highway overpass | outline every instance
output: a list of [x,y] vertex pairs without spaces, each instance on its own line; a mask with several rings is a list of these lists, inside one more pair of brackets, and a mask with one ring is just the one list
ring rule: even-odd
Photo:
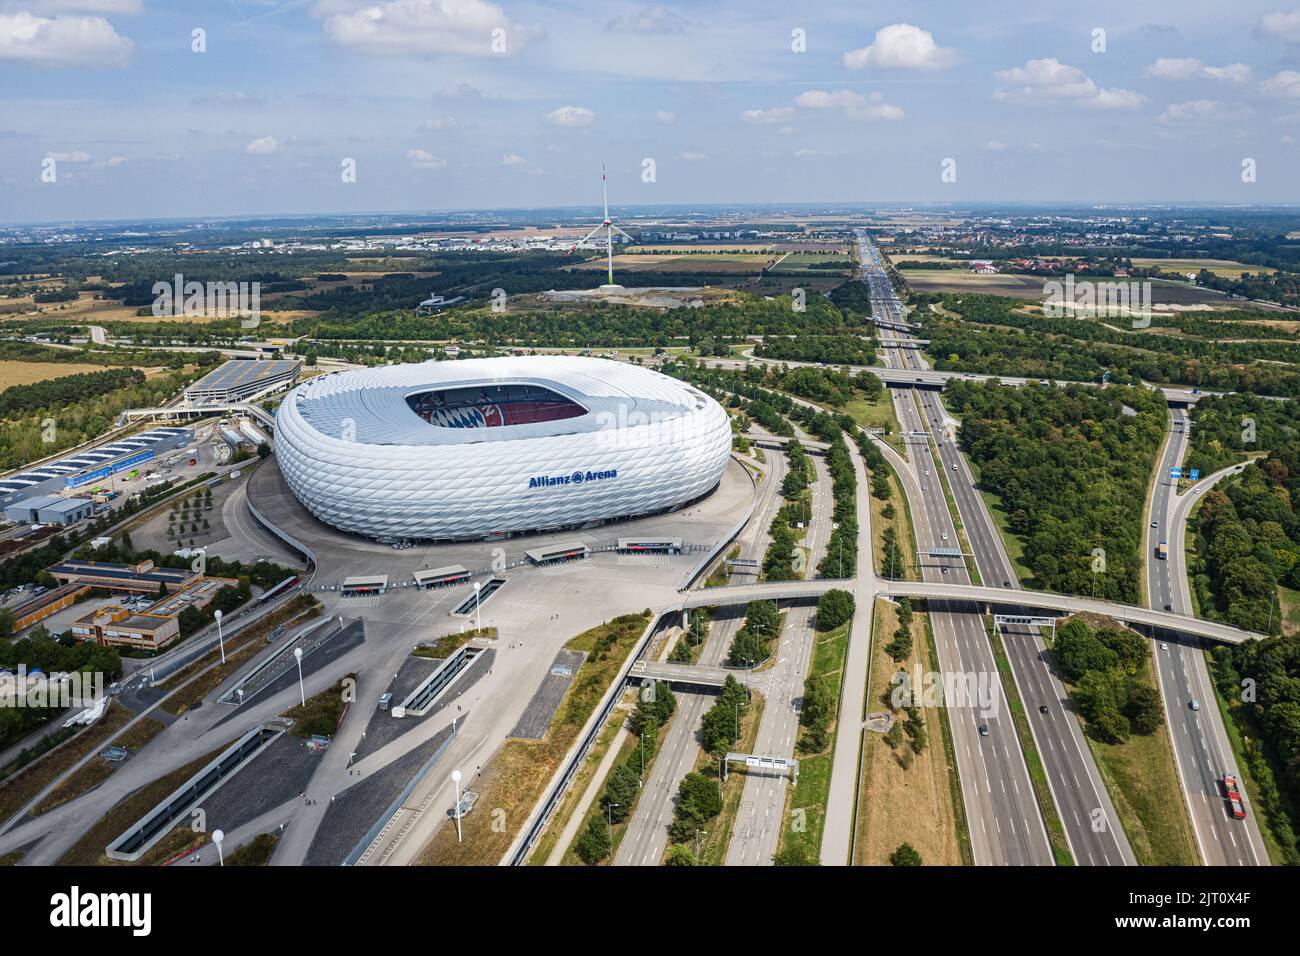
[[258,405],[250,404],[237,403],[231,404],[181,405],[163,407],[127,409],[120,413],[117,420],[118,425],[143,418],[173,419],[182,418],[200,418],[229,413],[249,415],[269,430],[274,428],[274,416]]
[[[1160,628],[1231,644],[1239,644],[1248,640],[1261,639],[1263,635],[1192,617],[1097,599],[1037,591],[919,581],[898,581],[878,579],[875,593],[886,596],[974,602],[984,604],[1045,609],[1067,616],[1078,613],[1090,613],[1110,617],[1128,623]],[[854,590],[853,580],[821,579],[786,582],[767,582],[700,589],[686,593],[681,606],[686,609],[763,600],[813,600],[830,589]]]

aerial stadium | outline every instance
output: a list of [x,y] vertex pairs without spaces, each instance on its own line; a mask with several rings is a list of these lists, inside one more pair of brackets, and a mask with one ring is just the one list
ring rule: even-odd
[[483,539],[585,526],[674,510],[708,495],[720,482],[732,445],[728,415],[717,402],[687,384],[642,367],[601,359],[555,356],[491,358],[378,367],[330,374],[310,380],[290,392],[277,412],[275,446],[281,472],[291,491],[316,518],[335,528],[381,541]]

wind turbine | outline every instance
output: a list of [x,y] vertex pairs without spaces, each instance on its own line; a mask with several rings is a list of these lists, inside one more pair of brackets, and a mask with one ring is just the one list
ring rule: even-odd
[[604,217],[602,222],[583,238],[582,243],[587,243],[603,229],[606,233],[607,249],[607,270],[608,280],[607,285],[601,288],[605,289],[618,289],[622,287],[614,285],[612,262],[612,237],[615,231],[629,241],[633,241],[631,236],[613,223],[609,215],[607,188],[607,179],[604,165],[602,165],[602,190],[604,206]]

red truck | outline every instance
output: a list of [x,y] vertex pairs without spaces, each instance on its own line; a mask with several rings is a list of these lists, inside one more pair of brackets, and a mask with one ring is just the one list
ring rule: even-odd
[[1225,793],[1230,806],[1233,817],[1237,819],[1244,819],[1246,815],[1244,804],[1235,775],[1231,774],[1225,774],[1222,781]]

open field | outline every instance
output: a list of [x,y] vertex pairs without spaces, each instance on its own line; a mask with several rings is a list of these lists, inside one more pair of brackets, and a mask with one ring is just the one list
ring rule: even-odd
[[[1044,298],[1044,284],[1051,280],[1045,277],[1002,273],[984,274],[956,270],[900,269],[900,273],[915,291],[934,293],[974,293],[1003,296],[1037,302]],[[1151,286],[1153,305],[1183,305],[1207,303],[1223,306],[1233,301],[1215,292],[1181,283],[1153,280]],[[1099,281],[1130,281],[1112,279]]]
[[[777,258],[777,254],[755,253],[697,253],[684,255],[653,255],[619,254],[614,256],[614,268],[616,275],[621,272],[687,272],[757,274],[765,264]],[[602,271],[607,267],[607,260],[603,257],[599,257],[568,268],[573,271]]]
[[1281,615],[1282,619],[1282,631],[1284,635],[1300,635],[1300,591],[1278,585],[1278,589]]
[[75,374],[102,371],[110,366],[81,363],[64,363],[28,362],[12,360],[0,360],[0,389],[21,385],[26,385],[51,379]]
[[[909,738],[893,748],[879,732],[867,731],[864,736],[854,850],[854,865],[888,865],[890,854],[903,842],[911,843],[927,865],[962,865],[953,795],[949,774],[955,772],[946,749],[938,708],[922,707],[916,710],[925,727],[925,745],[920,755],[913,752]],[[909,659],[896,664],[884,649],[899,625],[895,604],[877,600],[873,630],[871,676],[867,702],[867,711],[880,714],[890,709],[891,679],[901,666],[913,674],[932,670],[922,614],[913,615],[913,653]],[[897,721],[907,721],[904,710],[893,713]]]
[[1277,270],[1270,267],[1256,266],[1231,260],[1208,258],[1174,259],[1146,258],[1135,258],[1130,261],[1134,266],[1140,268],[1157,268],[1165,272],[1198,272],[1204,268],[1217,276],[1237,277],[1243,272],[1274,274]]

